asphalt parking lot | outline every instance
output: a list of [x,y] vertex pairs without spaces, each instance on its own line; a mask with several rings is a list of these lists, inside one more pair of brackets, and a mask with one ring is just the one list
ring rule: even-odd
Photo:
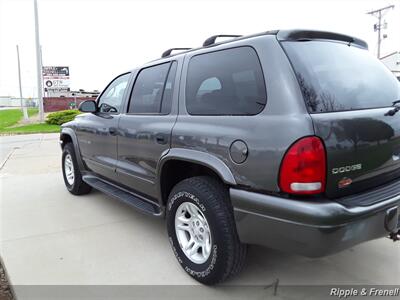
[[[35,285],[48,286],[90,286],[109,285],[137,287],[144,298],[157,290],[168,298],[167,286],[175,286],[178,291],[190,287],[192,291],[214,299],[233,298],[245,290],[249,298],[263,299],[262,294],[277,294],[276,299],[282,298],[311,299],[312,290],[309,286],[340,285],[400,285],[400,244],[384,238],[363,244],[326,258],[310,259],[254,246],[250,246],[246,267],[242,273],[223,287],[210,288],[202,286],[187,276],[175,260],[167,240],[164,221],[146,216],[115,200],[96,191],[84,196],[72,196],[64,187],[60,164],[61,153],[57,134],[0,137],[0,187],[1,191],[0,254],[18,299],[35,299],[23,287]],[[283,287],[292,285],[309,287],[302,289],[283,292]],[[236,287],[235,294],[229,294],[227,286]]]

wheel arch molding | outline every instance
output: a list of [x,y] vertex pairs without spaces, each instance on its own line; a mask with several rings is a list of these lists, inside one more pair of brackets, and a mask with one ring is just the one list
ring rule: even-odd
[[80,171],[81,170],[85,170],[85,168],[81,155],[80,151],[77,137],[73,129],[71,128],[65,127],[61,129],[60,136],[60,144],[62,149],[63,149],[66,143],[71,142],[73,145]]
[[[204,175],[208,175],[213,176],[220,180],[227,185],[234,186],[237,184],[235,179],[229,167],[221,160],[212,154],[190,149],[172,149],[164,156],[160,160],[157,167],[157,177],[156,182],[158,189],[160,205],[164,206],[168,198],[170,191],[174,185],[184,179],[195,176]],[[179,165],[179,170],[173,168]],[[179,172],[184,168],[183,174]],[[171,171],[173,172],[172,176],[166,176],[171,175]]]

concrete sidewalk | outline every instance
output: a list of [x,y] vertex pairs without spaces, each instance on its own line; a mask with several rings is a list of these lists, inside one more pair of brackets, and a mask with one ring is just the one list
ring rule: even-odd
[[[11,281],[15,288],[18,299],[28,299],[23,291],[18,295],[18,285],[198,285],[178,266],[167,239],[164,221],[143,215],[116,200],[95,191],[86,196],[72,196],[64,187],[60,165],[61,152],[59,147],[57,134],[25,136],[0,137],[0,144],[2,157],[13,151],[0,172],[1,203],[0,230],[0,253]],[[247,265],[244,271],[226,285],[270,285],[279,281],[279,285],[347,285],[400,284],[400,244],[385,238],[363,244],[326,258],[310,259],[253,246],[249,250]],[[199,286],[197,291],[222,298],[228,296],[217,289]],[[312,299],[306,292],[302,292],[305,299]],[[300,295],[294,291],[297,300]],[[254,291],[254,297],[259,293]]]

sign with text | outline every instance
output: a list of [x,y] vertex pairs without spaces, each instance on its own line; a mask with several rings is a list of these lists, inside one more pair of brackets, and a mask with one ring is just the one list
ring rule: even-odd
[[69,71],[69,67],[65,66],[44,66],[42,69],[43,79],[45,91],[56,91],[67,90],[69,91],[70,80]]

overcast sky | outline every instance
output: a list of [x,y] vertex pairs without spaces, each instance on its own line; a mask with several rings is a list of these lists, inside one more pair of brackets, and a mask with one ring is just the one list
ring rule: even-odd
[[[199,47],[207,37],[216,34],[249,34],[274,29],[305,28],[334,31],[356,36],[367,41],[371,51],[376,55],[377,43],[377,35],[373,30],[373,24],[378,20],[366,14],[367,11],[394,4],[396,9],[387,12],[385,19],[388,24],[388,29],[384,31],[389,37],[382,42],[382,56],[400,50],[400,0],[384,0],[288,1],[260,1],[243,0],[239,1],[202,1],[188,0],[184,1],[128,0],[38,0],[40,31],[40,41],[42,46],[43,66],[70,66],[71,88],[88,90],[101,89],[114,77],[120,73],[159,57],[164,50],[173,47]],[[18,96],[18,83],[16,49],[16,43],[20,48],[23,91],[24,97],[36,97],[36,67],[34,37],[33,0],[0,0],[0,96]]]

